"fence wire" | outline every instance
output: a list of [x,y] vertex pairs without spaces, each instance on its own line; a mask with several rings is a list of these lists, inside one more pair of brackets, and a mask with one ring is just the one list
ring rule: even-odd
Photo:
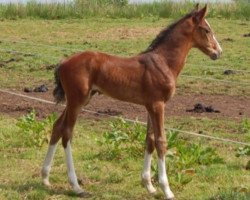
[[[222,138],[209,135],[207,135],[190,131],[180,130],[182,129],[169,128],[165,128],[165,130],[176,131],[177,131],[183,134],[186,134],[194,136],[201,137],[214,140],[220,141],[226,143],[230,143],[240,145],[250,146],[250,143],[247,143],[233,140],[226,138]],[[55,103],[51,101],[46,100],[39,98],[26,95],[19,93],[14,92],[4,89],[0,89],[0,92],[21,97],[32,100],[38,101],[43,103],[55,105]],[[107,116],[113,118],[119,118],[121,117],[110,115],[105,113],[101,113],[94,111],[86,109],[82,109],[82,111],[92,114],[96,115],[100,115]],[[146,122],[134,120],[126,118],[124,118],[125,121],[135,123],[139,123],[143,125],[146,125]],[[65,107],[65,105],[61,104],[60,105]]]

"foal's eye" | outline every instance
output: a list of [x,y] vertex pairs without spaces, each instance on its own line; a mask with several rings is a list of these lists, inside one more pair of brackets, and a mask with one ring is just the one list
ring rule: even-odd
[[210,30],[206,28],[203,27],[202,29],[204,30],[206,34],[210,33]]
[[207,34],[211,33],[209,32],[211,31],[207,28],[205,27],[201,27],[199,28]]
[[206,29],[205,30],[206,34],[210,33],[210,30]]

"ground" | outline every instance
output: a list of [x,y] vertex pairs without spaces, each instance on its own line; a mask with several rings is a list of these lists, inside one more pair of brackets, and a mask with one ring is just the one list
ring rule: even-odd
[[[176,95],[167,103],[165,117],[181,117],[185,116],[200,117],[205,117],[213,119],[220,118],[230,118],[228,119],[239,121],[248,116],[250,116],[250,107],[246,106],[250,104],[250,98],[243,96],[242,97],[222,95],[208,95],[194,94],[186,94]],[[122,116],[131,119],[136,119],[145,121],[147,117],[146,109],[142,106],[116,100],[104,95],[95,95],[90,102],[84,109],[113,116]],[[64,109],[59,105],[52,105],[18,96],[13,95],[6,93],[0,91],[0,112],[9,114],[14,117],[18,117],[29,112],[33,109],[36,110],[39,117],[45,117],[53,112],[60,112]],[[52,93],[53,88],[49,88],[49,92],[43,93],[27,93],[20,91],[14,91],[15,93],[40,98],[45,100],[54,101]],[[196,103],[202,103],[208,106],[212,106],[214,109],[219,111],[218,113],[210,112],[193,112],[187,111],[194,108]],[[84,115],[90,115],[92,114],[84,113]]]
[[[175,20],[149,17],[140,19],[113,19],[103,18],[60,20],[39,20],[35,19],[13,20],[4,20],[0,21],[1,30],[0,35],[0,89],[5,89],[16,93],[53,101],[52,91],[54,87],[53,71],[60,59],[75,52],[89,49],[101,51],[122,56],[131,56],[144,50],[159,31],[168,24]],[[196,50],[192,50],[188,57],[185,69],[179,77],[175,96],[167,103],[165,128],[173,128],[232,140],[246,143],[250,142],[249,122],[250,112],[250,86],[249,49],[250,41],[248,36],[250,21],[242,20],[208,19],[224,51],[221,59],[215,62]],[[96,95],[85,109],[97,112],[97,114],[81,113],[75,130],[73,143],[74,157],[77,172],[84,188],[93,193],[93,199],[163,199],[161,192],[155,197],[149,196],[140,184],[140,173],[143,161],[143,152],[136,158],[126,156],[126,151],[122,155],[122,159],[107,159],[104,154],[108,152],[106,147],[99,144],[106,132],[112,130],[109,124],[113,122],[112,117],[108,117],[102,114],[146,121],[146,112],[144,108],[137,105],[121,102],[102,95]],[[56,156],[51,178],[52,188],[46,188],[41,184],[40,175],[40,170],[47,148],[47,143],[39,147],[25,145],[30,139],[18,125],[20,118],[35,109],[39,121],[45,119],[53,112],[61,113],[63,106],[48,104],[2,92],[0,92],[0,167],[2,171],[0,177],[0,199],[76,199],[75,195],[71,192],[67,182],[64,158],[62,147]],[[245,146],[196,137],[183,134],[179,134],[178,139],[193,148],[211,148],[223,159],[223,163],[200,164],[196,162],[179,169],[186,163],[190,163],[193,157],[189,154],[172,164],[168,157],[170,182],[178,200],[213,200],[217,199],[230,200],[242,200],[249,199],[250,193],[250,174],[246,167],[249,157],[241,150],[242,156],[236,157],[237,152]],[[43,84],[47,85],[49,91],[44,93],[24,93],[24,87],[33,88]],[[220,112],[190,112],[198,102]],[[170,154],[178,150],[174,148],[169,150]],[[172,133],[167,130],[167,136]]]

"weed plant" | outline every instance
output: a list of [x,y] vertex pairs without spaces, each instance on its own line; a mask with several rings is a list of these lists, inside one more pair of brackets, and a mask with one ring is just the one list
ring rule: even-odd
[[36,113],[33,109],[30,113],[24,116],[19,119],[18,120],[16,124],[19,129],[19,137],[22,137],[24,142],[25,143],[21,144],[27,147],[41,147],[44,143],[48,143],[49,139],[49,135],[51,134],[52,127],[57,115],[53,114],[49,115],[48,117],[43,120],[37,120],[36,115]]
[[129,157],[136,158],[142,156],[144,147],[145,139],[145,134],[146,128],[137,122],[131,123],[126,122],[123,118],[120,118],[110,122],[110,130],[105,132],[102,139],[97,141],[99,144],[107,148],[103,153],[104,158],[111,160],[116,159],[121,159],[125,155]]
[[246,146],[244,147],[239,147],[237,150],[236,156],[238,157],[248,155],[246,156],[250,156],[250,146]]
[[[158,188],[159,193],[154,197],[150,197],[141,186],[139,173],[142,169],[145,132],[145,127],[140,124],[127,123],[123,119],[115,120],[108,126],[107,119],[99,120],[93,120],[83,119],[75,128],[75,133],[73,141],[73,150],[74,161],[79,179],[84,184],[84,188],[94,194],[92,199],[101,199],[105,200],[116,199],[149,199],[163,199],[163,195],[157,183],[157,175],[156,154],[154,154],[153,164],[152,168],[154,185]],[[249,159],[242,148],[243,155],[238,158],[234,156],[235,150],[231,145],[227,145],[211,140],[200,139],[187,136],[184,137],[176,131],[167,132],[168,140],[167,167],[170,184],[177,198],[181,200],[186,200],[192,198],[199,200],[245,200],[249,199],[249,168],[245,167]],[[47,151],[47,145],[37,148],[36,143],[26,147],[27,140],[33,140],[33,138],[42,128],[33,128],[38,124],[44,123],[47,130],[51,129],[53,119],[48,124],[48,118],[39,120],[34,111],[18,120],[23,122],[21,128],[16,126],[17,120],[4,115],[0,115],[0,137],[2,142],[0,142],[0,165],[2,172],[0,178],[0,199],[73,199],[77,197],[70,191],[64,191],[69,189],[69,185],[65,178],[65,173],[66,167],[63,148],[58,148],[54,161],[52,177],[53,189],[46,188],[41,184],[40,170],[40,166],[43,161]],[[109,154],[110,151],[115,151],[116,147],[121,153],[112,155],[108,159],[104,156]],[[133,148],[141,152],[138,155],[129,153]],[[216,153],[215,150],[224,158],[225,163],[220,164],[221,160]],[[244,138],[244,134],[236,134],[238,139]],[[170,119],[168,119],[168,125],[175,126]],[[189,123],[188,125],[192,130],[196,125]],[[51,131],[45,131],[42,138],[46,138],[46,135]],[[229,130],[225,127],[231,123],[225,123],[224,131]],[[100,142],[96,146],[96,139]],[[135,135],[133,130],[138,130]],[[205,122],[201,126],[205,128]],[[118,137],[122,133],[122,139]],[[106,140],[108,144],[102,143]],[[211,124],[206,123],[211,128]],[[237,125],[234,130],[238,129]],[[118,131],[116,135],[114,131]],[[203,145],[199,142],[203,141]]]
[[[167,156],[166,154],[168,169],[171,174],[175,174],[177,176],[175,178],[178,183],[185,184],[192,180],[192,175],[196,173],[196,167],[201,166],[211,165],[212,164],[223,163],[223,159],[219,157],[214,149],[200,144],[190,143],[189,142],[179,138],[177,131],[169,131],[167,135],[168,147]],[[130,159],[137,159],[143,156],[145,140],[145,136],[146,128],[142,125],[137,122],[132,123],[126,122],[124,119],[120,118],[110,122],[110,130],[104,133],[102,140],[99,140],[98,143],[106,149],[99,156],[99,158],[111,160]],[[153,164],[152,168],[153,174],[154,179],[157,180],[157,166]]]
[[243,134],[249,134],[250,136],[250,119],[248,118],[243,118],[241,123],[240,130],[239,131]]

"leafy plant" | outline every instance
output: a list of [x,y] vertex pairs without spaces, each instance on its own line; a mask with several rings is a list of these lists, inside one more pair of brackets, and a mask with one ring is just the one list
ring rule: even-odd
[[177,143],[177,137],[179,133],[177,132],[179,131],[172,131],[172,130],[168,132],[167,136],[168,138],[167,137],[168,145],[169,150],[170,149],[174,147]]
[[[192,179],[196,172],[195,166],[196,168],[200,165],[209,165],[223,162],[223,159],[218,156],[214,149],[200,144],[190,143],[178,137],[179,133],[178,131],[169,131],[167,135],[168,146],[168,150],[166,155],[167,161],[167,167],[171,174],[175,174],[175,181],[182,185],[189,183]],[[113,121],[110,124],[111,129],[104,133],[102,140],[97,142],[102,146],[106,146],[106,151],[103,151],[98,157],[109,159],[119,159],[127,157],[131,158],[135,158],[142,157],[142,153],[144,152],[146,130],[145,126],[142,125],[136,122],[132,123],[126,122],[124,119],[120,118]],[[158,180],[158,169],[156,164],[153,164],[151,168],[153,176],[153,179]]]
[[[185,140],[178,137],[179,133],[178,131],[170,131],[167,133],[168,139],[168,148],[166,156],[167,160],[167,167],[171,174],[175,174],[175,178],[174,178],[176,182],[182,185],[189,183],[192,179],[196,172],[196,168],[202,165],[208,165],[220,163],[223,163],[223,159],[219,157],[215,150],[215,149],[206,146],[200,143],[196,144],[197,143],[191,143]],[[157,176],[157,173],[154,174]]]
[[250,146],[247,146],[243,147],[239,147],[237,150],[236,157],[244,156],[245,155],[250,156]]
[[131,123],[126,122],[123,118],[118,118],[120,119],[115,120],[110,123],[111,130],[108,131],[104,133],[102,140],[97,141],[99,144],[107,147],[108,151],[104,152],[105,153],[107,158],[110,159],[120,158],[125,156],[126,155],[130,157],[136,157],[134,158],[141,156],[143,151],[145,140],[145,131],[146,131],[145,127],[138,123],[137,122]]
[[23,139],[24,143],[25,146],[32,147],[40,147],[46,142],[48,142],[49,138],[48,138],[50,133],[52,129],[52,126],[56,118],[56,114],[52,114],[45,119],[43,120],[37,120],[36,117],[36,113],[33,109],[30,113],[20,118],[16,124],[20,129],[19,133]]
[[[195,167],[198,167],[200,165],[209,165],[223,162],[223,159],[219,157],[213,148],[208,147],[201,144],[190,143],[178,137],[179,133],[178,131],[169,131],[167,135],[168,146],[168,150],[166,155],[167,161],[168,169],[174,172],[171,174],[176,174],[176,181],[182,184],[186,184],[192,180],[192,177],[195,173]],[[142,157],[142,153],[144,152],[146,130],[145,126],[142,125],[136,122],[132,123],[128,122],[121,118],[113,121],[110,124],[111,129],[104,133],[102,140],[98,141],[99,144],[106,147],[106,151],[103,151],[100,157],[110,159],[119,159],[127,157],[131,158],[135,158]],[[156,180],[157,180],[157,172],[158,170],[156,165],[152,165],[152,171]]]
[[219,157],[214,149],[210,147],[205,146],[200,143],[197,144],[188,142],[183,139],[178,138],[179,132],[177,131],[169,131],[167,135],[168,147],[167,156],[167,160],[168,158],[170,162],[172,161],[179,165],[181,169],[185,169],[194,165],[207,165],[217,163],[221,163],[223,160]]
[[240,132],[243,133],[250,134],[250,120],[248,118],[244,118],[241,123],[240,126]]

